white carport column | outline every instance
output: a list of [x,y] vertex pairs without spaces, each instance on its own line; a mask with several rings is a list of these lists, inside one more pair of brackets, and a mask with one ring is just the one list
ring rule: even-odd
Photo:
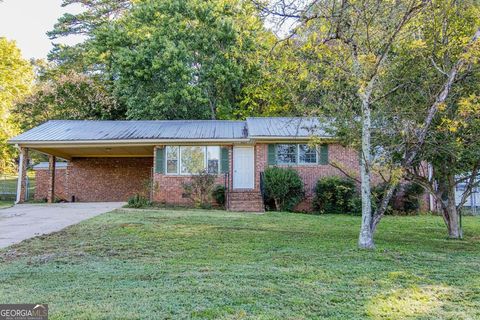
[[27,200],[26,198],[27,192],[26,187],[27,189],[27,172],[29,152],[28,148],[19,147],[20,155],[19,159],[18,172],[17,188],[16,199],[16,203],[22,203]]
[[49,183],[47,199],[48,203],[53,203],[55,199],[55,179],[56,161],[56,157],[51,155],[49,155]]

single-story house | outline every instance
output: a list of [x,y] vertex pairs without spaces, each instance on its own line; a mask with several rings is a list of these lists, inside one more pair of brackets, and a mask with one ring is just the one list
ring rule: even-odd
[[[29,150],[34,150],[49,155],[49,165],[39,177],[37,184],[42,186],[43,194],[38,196],[53,201],[56,197],[69,201],[125,201],[135,194],[144,194],[156,202],[170,204],[188,204],[190,200],[184,194],[183,183],[188,182],[193,174],[203,169],[216,176],[216,183],[225,186],[227,191],[227,209],[239,211],[264,211],[261,189],[261,173],[269,166],[288,166],[298,171],[305,184],[306,200],[299,205],[298,210],[309,210],[316,182],[320,177],[336,175],[343,176],[345,172],[359,174],[359,160],[357,151],[344,147],[332,136],[325,131],[317,119],[303,118],[257,117],[242,121],[206,120],[116,121],[93,121],[61,120],[49,121],[11,139],[9,143],[16,145],[20,149],[19,182],[16,202],[25,201],[25,180]],[[68,161],[60,168],[56,168],[57,157]]]

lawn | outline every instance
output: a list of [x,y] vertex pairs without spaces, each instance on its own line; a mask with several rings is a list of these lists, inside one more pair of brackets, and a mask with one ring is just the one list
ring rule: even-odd
[[48,303],[52,319],[95,319],[99,318],[176,319],[188,318],[211,319],[480,319],[480,218],[464,217],[465,241],[450,241],[445,239],[445,229],[441,218],[429,216],[403,217],[388,217],[381,223],[377,236],[377,250],[364,252],[355,248],[360,218],[341,215],[318,216],[284,213],[270,213],[259,215],[212,211],[161,210],[149,211],[121,209],[86,221],[57,233],[32,239],[0,251],[0,302],[5,303]]
[[8,201],[0,200],[0,209],[1,209],[9,207],[13,205],[13,201]]

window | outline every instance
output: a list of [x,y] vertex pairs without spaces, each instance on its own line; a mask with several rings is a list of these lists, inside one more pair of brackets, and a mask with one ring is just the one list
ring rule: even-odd
[[317,146],[313,146],[309,144],[270,144],[268,147],[268,164],[273,165],[277,164],[282,165],[304,165],[313,164],[328,165],[328,144],[322,144]]
[[181,170],[181,174],[188,174],[197,173],[205,169],[205,147],[195,146],[180,146]]
[[297,145],[293,144],[278,144],[276,150],[276,158],[278,163],[281,164],[295,164],[297,161]]
[[213,174],[220,174],[221,152],[221,148],[218,146],[167,146],[165,158],[166,159],[165,170],[166,174],[181,174],[186,175],[199,173],[200,171],[207,170],[208,173]]
[[313,164],[317,163],[317,152],[316,147],[311,146],[307,144],[300,144],[299,146],[298,144],[299,154],[299,163],[302,164]]
[[207,172],[211,174],[217,174],[219,173],[220,153],[220,147],[216,146],[208,146],[207,149]]
[[176,146],[167,146],[166,149],[166,157],[167,161],[166,166],[166,170],[167,174],[177,174],[178,172],[178,156],[179,148]]

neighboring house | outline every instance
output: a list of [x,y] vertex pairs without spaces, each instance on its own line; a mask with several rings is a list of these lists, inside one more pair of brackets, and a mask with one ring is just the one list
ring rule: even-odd
[[[204,169],[217,176],[215,183],[225,185],[228,192],[227,209],[241,211],[263,211],[264,207],[261,192],[261,173],[269,166],[288,166],[298,171],[305,184],[306,200],[299,205],[297,210],[310,211],[315,184],[320,177],[336,175],[344,177],[344,172],[358,174],[359,166],[358,153],[354,150],[341,146],[334,137],[326,133],[316,119],[298,118],[249,118],[244,121],[205,120],[141,121],[49,121],[10,140],[10,144],[16,144],[21,150],[19,177],[25,176],[29,148],[50,155],[48,170],[37,168],[39,191],[37,198],[47,198],[52,202],[55,197],[70,201],[125,201],[134,194],[143,193],[156,202],[172,204],[188,204],[190,200],[185,196],[182,184],[190,180],[193,172]],[[17,201],[24,202],[24,179],[20,179]],[[66,167],[55,169],[56,157],[68,160]],[[311,147],[312,136],[316,136],[317,146]]]
[[[465,204],[464,202],[464,207],[468,208],[474,212],[476,213],[478,208],[480,207],[480,195],[479,190],[480,188],[477,186],[473,188],[472,192],[466,199]],[[463,197],[467,187],[467,183],[463,182],[456,185],[455,193],[456,205],[459,205]],[[478,176],[476,181],[478,181],[479,177]]]

